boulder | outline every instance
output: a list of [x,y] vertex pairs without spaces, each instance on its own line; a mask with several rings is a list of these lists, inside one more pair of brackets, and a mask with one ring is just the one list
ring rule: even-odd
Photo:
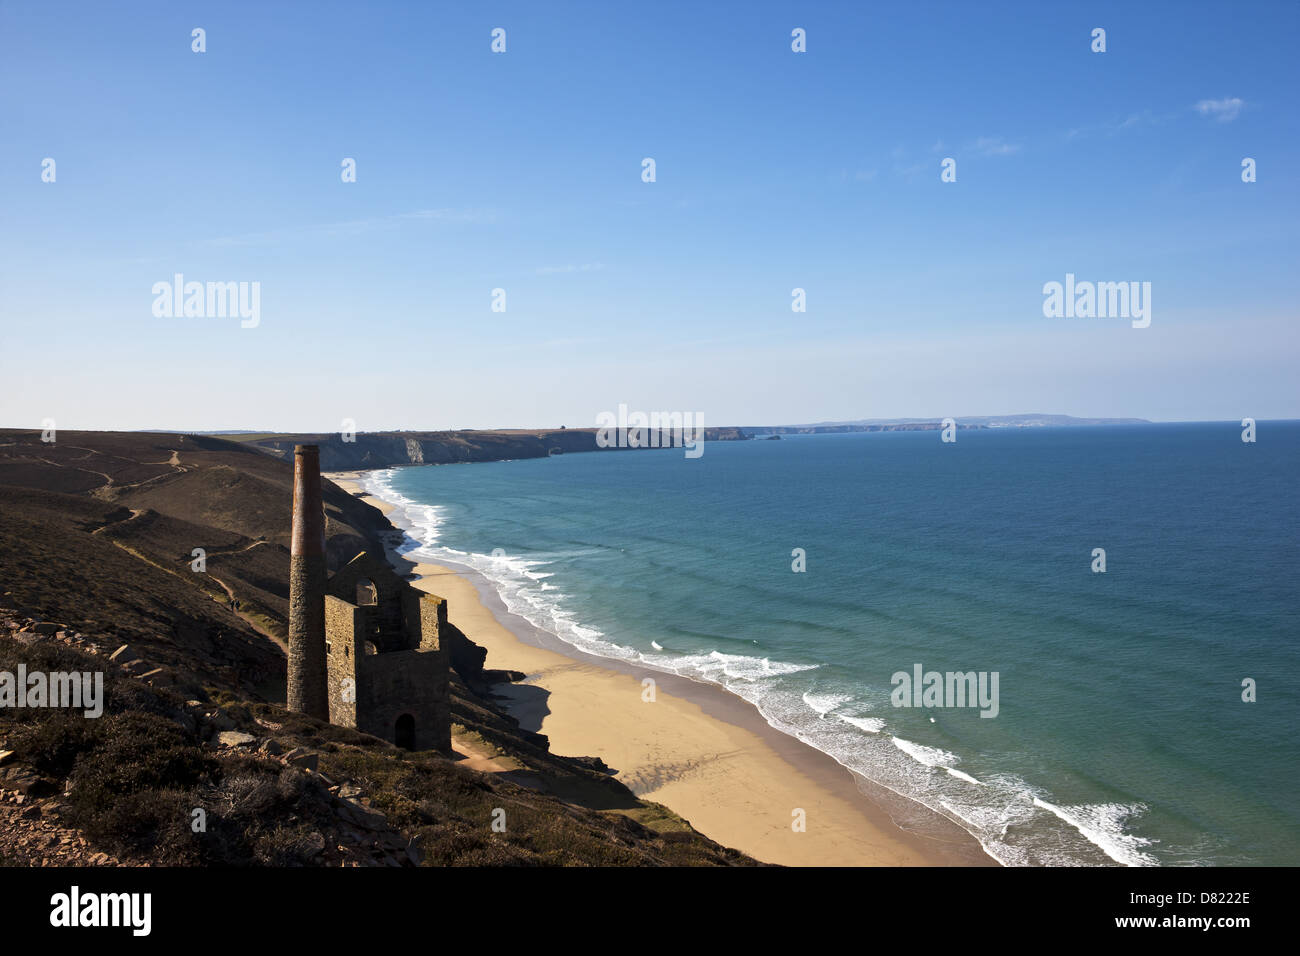
[[4,789],[31,796],[39,796],[52,793],[54,789],[49,782],[36,775],[32,770],[19,765],[13,765],[0,770],[0,784],[3,784]]
[[615,775],[617,771],[609,767],[600,757],[594,756],[579,756],[570,758],[571,761],[589,770],[608,775]]
[[218,708],[205,715],[205,719],[218,731],[224,731],[233,730],[236,725],[232,718],[231,718]]
[[380,830],[387,827],[387,818],[383,813],[364,806],[354,800],[340,798],[336,811],[338,816],[356,825],[368,830]]
[[237,747],[250,746],[256,743],[257,738],[250,734],[238,731],[223,731],[218,734],[218,740],[221,746]]

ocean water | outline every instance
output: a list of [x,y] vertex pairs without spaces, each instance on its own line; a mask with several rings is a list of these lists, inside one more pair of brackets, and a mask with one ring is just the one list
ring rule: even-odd
[[[1262,423],[1255,444],[1242,443],[1237,423],[961,431],[950,445],[930,431],[788,437],[779,441],[713,442],[693,461],[679,449],[595,453],[493,463],[398,468],[368,475],[370,490],[402,506],[396,516],[421,556],[474,567],[492,581],[509,608],[579,649],[720,685],[755,704],[771,725],[818,748],[857,773],[952,819],[1006,865],[1300,865],[1300,645],[1297,638],[1300,423]],[[895,707],[893,674],[924,671],[998,673],[998,714],[988,719],[975,707]],[[1094,548],[1106,549],[1106,573],[1092,572]],[[1241,700],[1246,677],[1257,682],[1257,702]],[[791,570],[797,547],[806,553],[806,571]]]

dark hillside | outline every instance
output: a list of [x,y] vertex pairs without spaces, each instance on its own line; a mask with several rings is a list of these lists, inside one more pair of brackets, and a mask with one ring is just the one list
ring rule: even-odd
[[[483,671],[484,653],[451,626],[452,718],[457,734],[510,770],[484,774],[439,754],[402,752],[388,742],[284,711],[286,611],[292,464],[254,448],[218,438],[151,434],[60,432],[56,444],[42,444],[38,432],[0,431],[0,672],[72,670],[105,673],[105,715],[93,720],[60,708],[0,708],[0,865],[85,864],[326,865],[502,864],[733,865],[754,862],[705,838],[665,808],[638,800],[595,759],[555,756],[544,736],[524,731],[490,701],[489,684],[508,675]],[[326,482],[327,539],[332,569],[395,532],[378,510]],[[490,828],[495,809],[505,809],[510,824],[503,834]],[[189,826],[194,807],[208,814],[205,833]],[[195,571],[195,549],[203,549],[205,566]]]

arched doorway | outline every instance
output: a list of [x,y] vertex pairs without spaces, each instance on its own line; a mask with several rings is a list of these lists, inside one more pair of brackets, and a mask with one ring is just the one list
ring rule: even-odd
[[409,712],[399,716],[395,723],[395,743],[398,747],[408,750],[415,750],[415,723],[414,718]]
[[376,585],[369,579],[363,578],[358,580],[357,584],[356,603],[357,606],[373,606],[378,604],[378,591]]

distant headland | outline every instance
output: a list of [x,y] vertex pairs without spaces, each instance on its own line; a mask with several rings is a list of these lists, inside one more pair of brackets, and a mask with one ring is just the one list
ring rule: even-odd
[[[289,462],[296,443],[319,444],[322,470],[335,471],[376,469],[409,464],[440,464],[533,458],[614,449],[600,445],[596,427],[570,428],[562,426],[551,429],[522,429],[402,430],[375,432],[299,434],[233,430],[205,433],[252,446]],[[705,442],[740,441],[776,435],[895,431],[923,431],[943,429],[942,419],[876,419],[789,425],[708,427],[704,431]],[[1050,414],[1019,414],[1015,415],[957,417],[957,428],[970,429],[1152,424],[1143,418],[1081,418]]]

